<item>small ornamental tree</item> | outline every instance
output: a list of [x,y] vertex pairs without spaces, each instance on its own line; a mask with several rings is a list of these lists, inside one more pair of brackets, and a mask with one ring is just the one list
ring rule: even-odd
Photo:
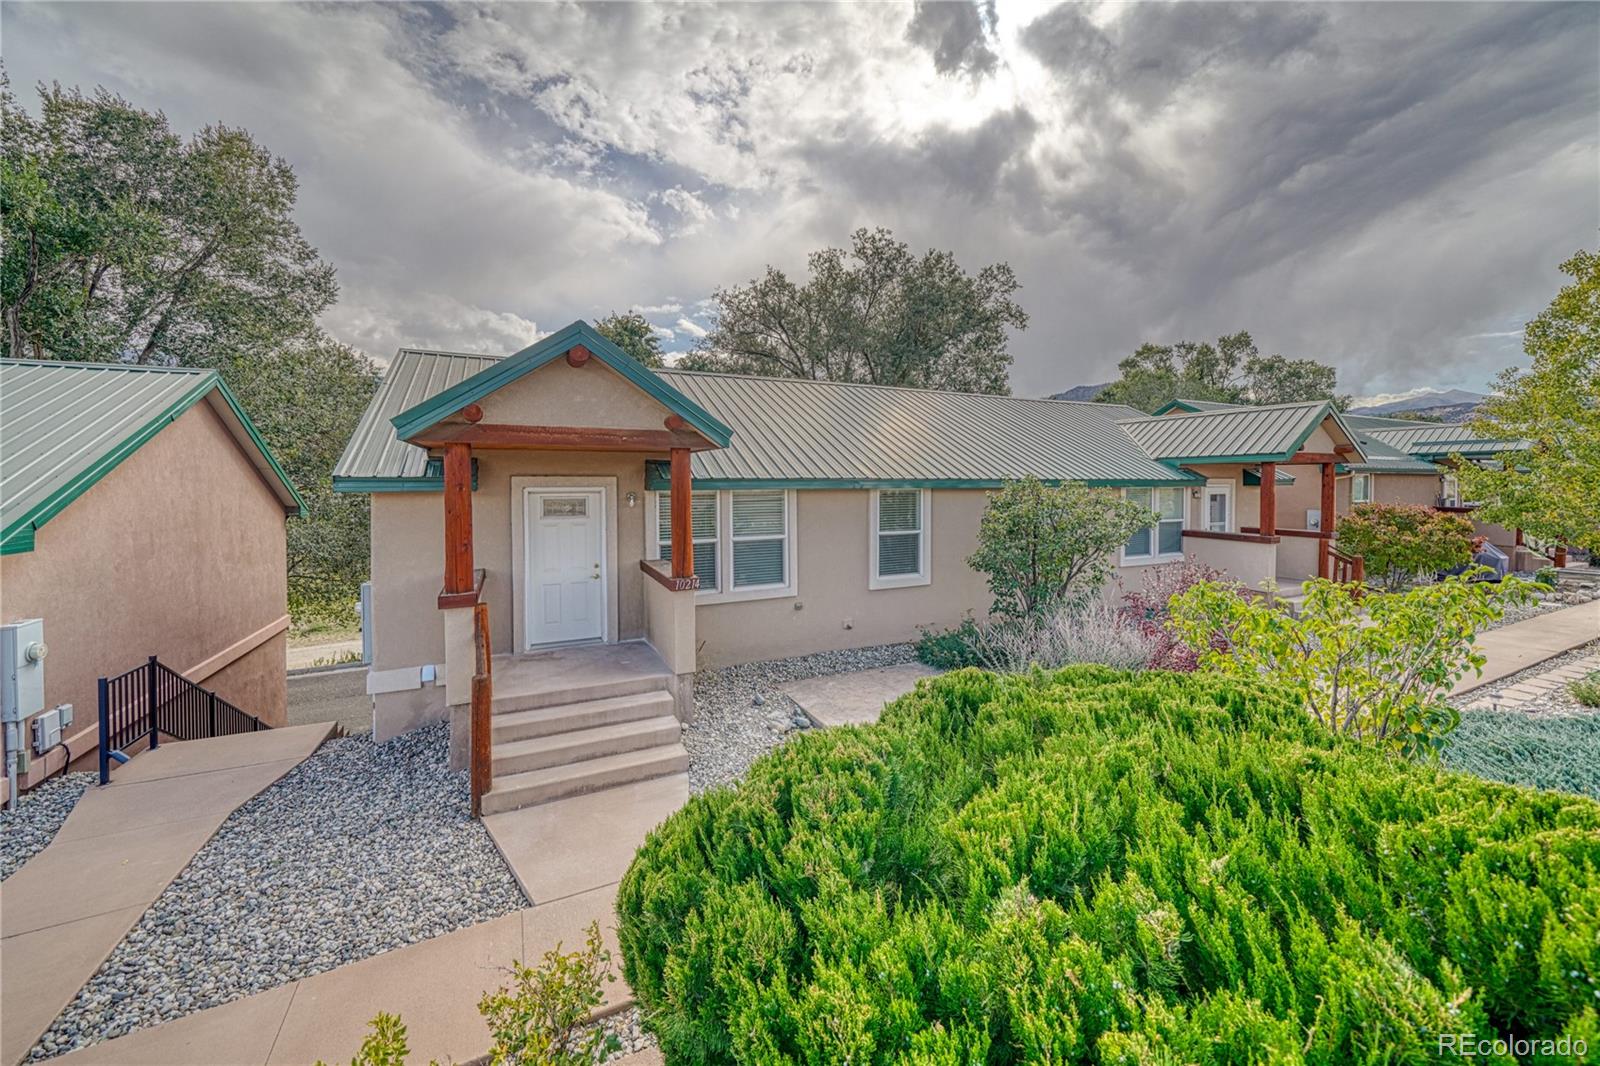
[[1201,668],[1233,676],[1266,677],[1288,682],[1304,692],[1311,715],[1330,730],[1394,749],[1407,756],[1436,753],[1460,716],[1445,700],[1451,688],[1469,669],[1480,672],[1486,658],[1474,648],[1476,632],[1501,616],[1507,604],[1527,599],[1527,585],[1513,578],[1497,585],[1452,576],[1441,583],[1400,592],[1371,594],[1358,601],[1350,587],[1321,578],[1305,583],[1306,598],[1295,615],[1263,600],[1239,595],[1236,586],[1217,582],[1200,582],[1171,601],[1172,627],[1198,652]]
[[1072,482],[1049,487],[1033,477],[1011,482],[990,496],[979,526],[979,548],[967,561],[973,568],[988,575],[994,613],[1015,618],[1036,618],[1063,607],[1080,606],[1105,582],[1111,570],[1110,555],[1135,532],[1156,522],[1157,516],[1148,509],[1122,499],[1114,490],[1094,489]]
[[1465,516],[1416,505],[1360,504],[1350,514],[1340,518],[1336,528],[1337,549],[1345,554],[1363,556],[1368,575],[1381,576],[1389,589],[1398,589],[1415,576],[1454,570],[1472,562],[1473,524]]

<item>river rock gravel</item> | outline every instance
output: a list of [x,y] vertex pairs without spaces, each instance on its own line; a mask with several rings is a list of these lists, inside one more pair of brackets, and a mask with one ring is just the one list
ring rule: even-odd
[[332,740],[265,791],[239,808],[157,900],[30,1053],[34,1061],[153,1025],[524,908],[528,903],[482,825],[469,819],[467,774],[447,769],[448,726],[440,723],[376,745],[367,734]]
[[10,877],[30,858],[46,847],[74,808],[84,791],[96,779],[93,773],[74,773],[53,778],[22,794],[15,809],[0,811],[0,882]]
[[793,732],[810,726],[799,707],[778,688],[785,683],[810,677],[870,669],[914,661],[916,648],[910,644],[896,644],[818,653],[794,658],[758,662],[699,672],[694,676],[696,717],[681,739],[690,756],[690,788],[693,794],[740,778],[753,761],[782,743]]

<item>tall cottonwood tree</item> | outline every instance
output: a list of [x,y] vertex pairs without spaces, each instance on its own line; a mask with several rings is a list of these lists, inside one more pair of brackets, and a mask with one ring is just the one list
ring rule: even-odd
[[41,85],[37,116],[21,106],[0,79],[0,219],[5,244],[0,263],[0,348],[6,356],[204,367],[218,370],[238,396],[307,502],[306,516],[289,524],[290,599],[297,604],[352,600],[368,566],[366,500],[332,494],[331,468],[377,382],[377,371],[365,357],[325,336],[316,319],[338,296],[334,270],[303,237],[293,217],[298,185],[291,167],[241,130],[213,124],[186,140],[172,131],[166,118],[99,88],[93,94]]
[[850,249],[826,248],[808,257],[809,277],[798,283],[773,266],[746,285],[716,290],[716,324],[695,350],[678,363],[681,368],[1003,394],[1009,392],[1008,330],[1026,328],[1029,317],[1013,297],[1020,287],[1011,268],[1002,262],[984,267],[974,274],[964,271],[950,252],[931,250],[919,256],[886,229],[862,229],[853,233]]

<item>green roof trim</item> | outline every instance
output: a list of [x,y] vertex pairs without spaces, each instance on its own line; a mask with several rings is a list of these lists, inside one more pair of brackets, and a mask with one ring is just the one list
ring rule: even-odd
[[558,358],[577,345],[583,344],[595,357],[668,408],[717,446],[726,447],[732,439],[732,430],[649,369],[627,355],[581,319],[522,350],[391,418],[399,439],[407,440],[452,414]]
[[[7,524],[0,534],[0,554],[22,554],[33,550],[36,531],[80,497],[163,429],[215,390],[220,394],[293,503],[295,515],[304,510],[304,501],[235,397],[216,371],[195,374],[195,384],[134,431]],[[82,364],[85,368],[100,372],[110,369],[104,364]],[[26,361],[8,361],[8,365],[49,365]]]
[[[762,489],[837,490],[920,488],[943,490],[978,489],[999,489],[1007,483],[1006,479],[938,478],[758,478],[694,477],[693,488],[697,490],[758,490]],[[1065,480],[1081,480],[1092,487],[1171,487],[1202,483],[1205,479],[1186,471],[1176,471],[1173,479],[1043,479],[1046,484],[1058,484]],[[670,487],[668,463],[658,460],[645,460],[645,487],[647,491],[667,491]]]

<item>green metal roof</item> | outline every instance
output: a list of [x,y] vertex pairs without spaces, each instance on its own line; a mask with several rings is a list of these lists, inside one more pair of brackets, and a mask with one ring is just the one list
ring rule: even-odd
[[1226,463],[1287,462],[1323,421],[1331,416],[1353,439],[1354,435],[1343,425],[1334,406],[1325,400],[1254,407],[1237,407],[1192,414],[1144,417],[1120,422],[1121,427],[1149,455],[1170,463]]
[[[1365,430],[1351,426],[1364,454],[1364,461],[1346,463],[1346,467],[1350,472],[1430,475],[1438,476],[1439,470],[1433,463],[1412,457]],[[1346,416],[1347,423],[1351,416]]]
[[1494,455],[1510,451],[1521,451],[1530,448],[1529,442],[1521,440],[1502,440],[1481,436],[1462,424],[1410,423],[1404,428],[1388,427],[1366,430],[1369,435],[1414,458],[1441,459],[1458,453],[1469,458]]
[[1153,416],[1161,416],[1176,410],[1182,412],[1194,413],[1240,409],[1248,407],[1249,405],[1203,400],[1193,400],[1178,398],[1167,403],[1153,412]]
[[[780,484],[793,487],[862,487],[903,485],[987,488],[1021,476],[1115,485],[1164,485],[1198,483],[1198,477],[1145,456],[1116,423],[1139,413],[1126,406],[787,379],[663,370],[653,375],[733,430],[727,447],[694,453],[691,468],[698,484],[730,488]],[[426,452],[399,439],[393,418],[501,362],[501,357],[402,349],[393,361],[335,469],[335,488],[353,492],[438,490],[440,479],[425,477]]]
[[588,324],[578,320],[505,359],[399,413],[391,419],[401,440],[407,440],[452,414],[562,356],[581,343],[598,359],[683,419],[709,441],[725,448],[732,432],[716,418],[666,383],[661,376],[634,360]]
[[303,505],[298,493],[241,407],[214,370],[10,359],[0,361],[0,553],[11,554],[32,550],[35,532],[166,426],[203,399],[210,403],[290,514],[298,514]]

